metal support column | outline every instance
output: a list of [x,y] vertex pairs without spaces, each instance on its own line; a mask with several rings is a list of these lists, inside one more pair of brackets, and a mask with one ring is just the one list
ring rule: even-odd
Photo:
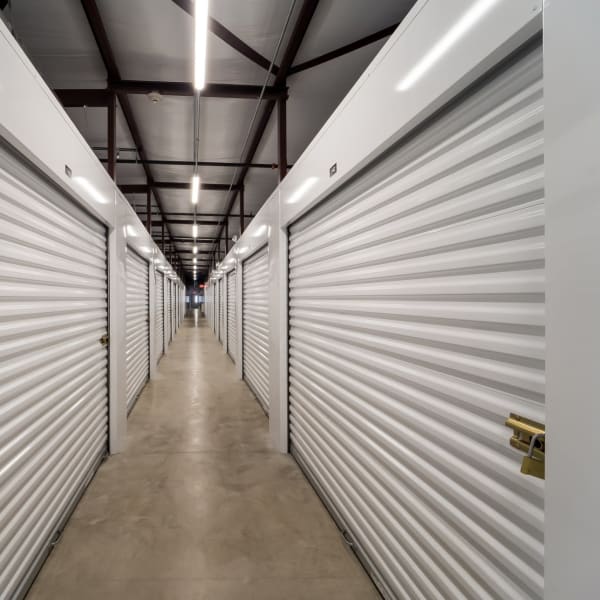
[[107,111],[108,143],[108,156],[107,169],[109,174],[113,180],[116,180],[116,153],[117,155],[116,146],[116,94],[110,93],[108,99]]
[[239,191],[240,220],[240,236],[244,231],[245,226],[244,207],[244,186],[242,185]]
[[286,109],[287,95],[277,99],[277,107],[278,111],[277,116],[278,140],[278,156],[279,180],[282,181],[285,177],[287,173],[287,126]]
[[147,229],[152,237],[152,214],[151,207],[152,209],[151,202],[151,188],[149,187],[147,191],[147,196],[146,219],[146,225]]

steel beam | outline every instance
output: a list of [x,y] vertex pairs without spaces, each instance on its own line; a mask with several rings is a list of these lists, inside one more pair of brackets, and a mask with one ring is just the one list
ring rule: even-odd
[[[292,66],[289,71],[289,76],[317,66],[334,59],[345,55],[380,40],[388,37],[393,33],[400,23],[400,21],[392,25],[349,44],[343,46],[334,50],[299,64]],[[412,4],[407,7],[406,13],[412,8]]]
[[[108,85],[109,89],[120,93],[135,94],[148,94],[152,92],[156,92],[162,95],[177,96],[194,96],[195,91],[192,82],[154,81],[130,80],[122,80],[118,81],[111,81]],[[246,99],[257,99],[261,96],[262,86],[255,85],[234,84],[208,83],[199,93],[200,97]],[[272,99],[286,94],[286,89],[279,87],[267,86],[262,97]]]
[[[81,0],[81,4],[89,24],[97,45],[107,72],[107,80],[114,81],[120,81],[121,77],[106,31],[95,0]],[[141,136],[128,99],[126,95],[122,94],[118,94],[120,106],[134,143],[138,151],[139,157],[143,160],[147,158],[143,146]],[[143,165],[148,182],[152,184],[154,180],[149,165]],[[159,191],[155,189],[154,193],[159,210],[162,212],[162,203]],[[164,228],[163,230],[162,240],[164,248]]]
[[111,93],[108,89],[54,89],[54,93],[61,104],[64,108],[79,107],[108,107],[110,101]]
[[[251,61],[268,71],[271,67],[271,72],[275,74],[279,71],[276,65],[271,66],[270,61],[245,43],[217,20],[209,16],[209,21],[208,26],[210,31],[235,50]],[[173,2],[189,14],[193,16],[194,12],[192,0],[173,0]]]
[[[306,33],[320,0],[304,0],[288,43],[273,85],[277,87],[284,85],[290,69]],[[275,105],[276,100],[267,100],[263,113],[256,127],[253,137],[241,162],[251,163],[258,148],[268,124]],[[230,214],[238,192],[233,191],[228,202],[226,212]],[[238,176],[237,185],[242,187],[248,168],[242,168]],[[223,223],[219,230],[219,237],[223,232]]]
[[[244,167],[251,168],[256,168],[274,170],[278,168],[278,163],[252,163],[209,161],[198,161],[197,165],[200,167],[213,167],[236,168]],[[161,165],[172,166],[195,166],[194,161],[172,160],[155,160],[149,159],[145,160],[137,159],[119,159],[115,162],[119,164]],[[98,151],[105,151],[105,148],[92,148]],[[102,162],[107,162],[107,158],[98,158]],[[129,149],[120,149],[121,152],[129,151]],[[288,170],[291,169],[292,165],[288,165]]]
[[200,226],[218,226],[221,222],[217,220],[213,221],[201,220],[184,219],[180,220],[168,219],[162,219],[160,220],[153,220],[151,224],[159,226],[164,222],[169,225],[191,225],[195,223]]
[[[178,182],[152,181],[151,183],[145,184],[125,184],[118,186],[122,193],[127,194],[142,194],[147,192],[148,188],[152,189],[191,190],[191,182]],[[201,183],[201,189],[209,191],[223,191],[227,192],[231,189],[236,189],[236,187],[231,188],[230,184],[205,183]]]

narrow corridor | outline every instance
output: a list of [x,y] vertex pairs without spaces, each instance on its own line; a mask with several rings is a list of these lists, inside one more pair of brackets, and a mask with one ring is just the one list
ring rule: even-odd
[[59,544],[48,559],[30,593],[29,600],[209,600],[242,599],[249,600],[367,599],[379,596],[293,459],[269,449],[267,419],[247,386],[236,378],[235,367],[202,319],[198,327],[188,317],[160,364],[157,378],[145,387],[129,419],[127,451],[104,462],[69,522]]

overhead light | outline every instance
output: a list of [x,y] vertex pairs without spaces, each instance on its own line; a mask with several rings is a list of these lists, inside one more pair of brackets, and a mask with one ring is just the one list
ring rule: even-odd
[[411,87],[444,56],[453,45],[460,39],[496,4],[497,0],[477,0],[471,6],[462,16],[446,33],[423,57],[408,73],[397,85],[397,91],[406,91]]
[[192,195],[191,197],[191,201],[194,205],[198,203],[199,196],[200,182],[200,176],[197,174],[193,174],[191,182],[191,191]]
[[195,245],[194,245],[192,250],[194,255],[198,253],[198,247]]
[[313,176],[306,179],[290,196],[285,203],[292,204],[298,202],[316,183],[318,181],[318,177]]
[[197,263],[197,259],[195,256],[193,259],[193,264],[195,265]]
[[206,79],[206,58],[207,40],[208,18],[208,0],[195,0],[194,6],[195,40],[194,84],[195,90],[201,90],[204,88]]
[[126,226],[126,231],[127,237],[138,237],[138,234],[133,226],[129,225]]
[[110,199],[106,198],[89,180],[82,176],[77,176],[73,178],[74,182],[81,188],[95,201],[101,204],[106,204],[110,203]]
[[192,227],[192,234],[193,238],[197,238],[198,236],[198,224],[196,223],[194,223]]

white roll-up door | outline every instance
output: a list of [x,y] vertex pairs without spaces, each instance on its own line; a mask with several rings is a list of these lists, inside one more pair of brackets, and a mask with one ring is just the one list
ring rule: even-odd
[[289,405],[291,450],[311,478],[388,598],[542,599],[543,595],[544,481],[520,474],[521,455],[509,447],[510,430],[503,425],[511,411],[544,423],[544,253],[543,92],[541,51],[537,49],[479,86],[289,229]]
[[79,497],[106,451],[108,422],[107,354],[107,252],[105,228],[85,213],[6,147],[0,146],[0,505],[0,599],[5,600],[22,597]]
[[236,271],[232,270],[227,275],[227,350],[230,357],[235,361],[237,342],[237,330],[236,307]]
[[164,280],[163,275],[159,272],[155,270],[155,315],[156,337],[156,342],[157,356],[160,358],[164,353],[165,328],[164,307]]
[[171,325],[172,321],[171,316],[170,288],[170,281],[165,275],[165,318],[166,340],[165,345],[168,346],[171,342],[172,335],[171,330]]
[[266,246],[243,263],[242,280],[242,355],[243,377],[256,396],[264,410],[268,413],[270,400],[269,369],[268,280],[268,250]]
[[176,315],[177,295],[177,291],[176,282],[171,282],[171,295],[172,317],[172,336],[174,337],[177,332],[177,319]]
[[127,384],[127,411],[131,411],[138,396],[149,377],[150,346],[149,341],[149,266],[147,262],[136,254],[132,249],[128,247],[126,259],[126,362]]
[[219,321],[218,324],[218,339],[222,344],[224,340],[225,320],[225,286],[225,279],[221,278],[218,282],[219,297],[218,316]]

